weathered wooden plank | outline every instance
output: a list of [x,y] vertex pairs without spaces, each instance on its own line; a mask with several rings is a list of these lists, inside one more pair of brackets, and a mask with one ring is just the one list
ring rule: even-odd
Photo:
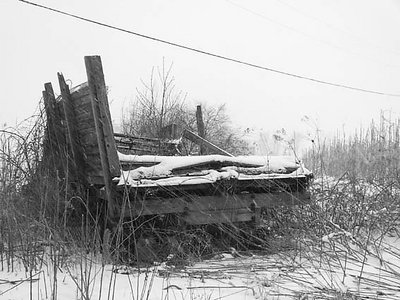
[[76,122],[80,123],[78,124],[83,124],[87,123],[91,125],[94,130],[94,123],[92,110],[91,106],[83,107],[77,107],[75,103],[75,105],[74,108],[76,116]]
[[184,137],[197,144],[200,146],[203,146],[207,148],[211,151],[217,154],[219,154],[233,157],[233,155],[215,145],[203,138],[189,130],[185,129],[183,132],[183,137]]
[[156,142],[151,141],[135,140],[131,139],[133,140],[116,139],[116,143],[119,144],[131,145],[136,146],[152,148],[157,148],[162,144],[160,141]]
[[83,105],[79,105],[76,103],[74,103],[75,112],[76,112],[78,118],[79,120],[79,116],[80,118],[82,114],[84,115],[88,115],[89,118],[93,119],[93,115],[91,103],[86,103]]
[[[93,171],[97,172],[98,170],[102,170],[102,167],[100,159],[96,159],[95,156],[100,157],[98,142],[97,132],[96,131],[92,103],[89,86],[86,84],[84,84],[72,94],[76,118],[77,126],[80,138],[84,153],[86,163],[89,170],[87,172],[89,173]],[[100,180],[96,179],[96,183],[90,182],[92,184],[99,184]]]
[[83,124],[80,125],[79,130],[81,132],[86,132],[84,131],[92,132],[96,132],[94,124],[94,120],[92,118],[89,122],[89,120]]
[[[91,96],[89,95],[83,95],[85,96],[74,98],[74,107],[77,109],[84,108],[91,108]],[[74,97],[74,94],[72,94],[72,98],[73,96]]]
[[84,107],[90,108],[91,106],[91,98],[90,94],[88,94],[77,96],[74,92],[71,96],[74,100],[74,106],[76,109],[80,109],[81,107],[85,108]]
[[[97,153],[98,157],[99,155],[98,149],[94,148],[94,146],[88,146],[91,145],[96,145],[97,139],[96,141],[96,136],[92,134],[88,134],[80,137],[83,143],[87,143],[86,144],[84,148],[84,152],[85,154],[90,153]],[[101,169],[101,164],[100,167],[99,169]]]
[[92,119],[93,119],[93,115],[91,99],[90,95],[86,95],[85,97],[79,98],[71,98],[74,100],[73,102],[77,120],[79,120],[82,118],[86,117]]
[[57,142],[56,139],[56,133],[57,129],[55,123],[55,110],[54,106],[55,100],[53,89],[51,83],[46,83],[45,85],[45,89],[42,94],[43,94],[43,96],[45,108],[47,119],[47,129],[49,132],[49,138],[52,145],[52,146]]
[[63,128],[60,115],[56,105],[56,100],[54,92],[51,83],[45,83],[44,87],[43,96],[47,118],[48,144],[50,152],[45,153],[45,158],[52,158],[60,176],[64,176],[66,169],[66,156],[64,152],[65,144],[65,136],[62,130]]
[[183,220],[187,223],[191,225],[213,224],[224,223],[231,223],[251,221],[254,219],[254,214],[251,210],[247,209],[239,209],[237,210],[232,210],[210,211],[201,211],[189,212],[183,216]]
[[96,144],[94,144],[88,145],[90,144],[86,145],[85,150],[85,154],[87,155],[91,154],[96,155],[99,159],[100,161],[100,155],[99,157],[98,149]]
[[107,91],[100,56],[86,56],[85,59],[89,87],[92,98],[92,104],[95,120],[97,121],[95,125],[101,130],[101,134],[99,136],[102,141],[98,141],[104,144],[105,150],[107,156],[109,173],[113,176],[120,176],[120,170],[119,161],[116,149],[112,124],[107,95]]
[[[95,131],[94,123],[93,119],[90,118],[86,121],[77,122],[77,126],[79,129],[79,133],[81,137],[85,136],[86,135],[91,135],[96,134],[96,129]],[[85,145],[86,147],[86,144]]]
[[159,139],[155,138],[141,137],[137,137],[130,135],[119,133],[114,133],[114,136],[117,137],[130,139],[139,140],[145,140],[150,141],[159,142]]
[[[151,153],[156,154],[154,153],[158,150],[157,148],[143,147],[137,147],[126,145],[117,145],[118,150],[119,149],[123,149],[128,150],[135,152],[141,152],[149,154]],[[120,162],[123,164],[124,164],[124,162]]]
[[104,185],[104,179],[102,173],[102,167],[98,143],[98,139],[96,130],[92,105],[92,98],[90,93],[90,89],[87,83],[85,83],[73,89],[75,90],[71,94],[71,99],[73,104],[75,116],[76,125],[83,151],[83,154],[85,162],[85,169],[89,184]]
[[80,98],[85,97],[89,95],[90,95],[90,90],[89,90],[87,82],[86,82],[74,87],[73,91],[71,91],[71,96],[75,99],[80,100]]
[[131,212],[126,212],[125,217],[143,215],[165,214],[215,210],[234,210],[256,206],[258,208],[268,208],[278,206],[290,206],[309,203],[310,199],[309,193],[299,192],[290,193],[284,192],[279,193],[268,193],[246,194],[237,194],[225,196],[224,195],[210,196],[200,196],[192,195],[181,197],[164,198],[156,199],[138,199],[132,200],[130,204]]
[[91,100],[90,94],[85,94],[81,95],[79,94],[73,93],[72,92],[71,97],[73,100],[75,109],[78,109],[82,107],[90,107],[91,105]]
[[[176,143],[167,140],[153,139],[140,137],[136,137],[118,133],[114,134],[116,144],[119,151],[122,151],[126,154],[133,154],[138,155],[142,154],[163,155],[172,155],[177,154]],[[171,139],[176,137],[181,130],[177,128],[175,133],[173,128],[178,126],[168,126],[163,128],[164,132],[164,139]],[[170,130],[174,132],[166,132]]]
[[75,114],[68,85],[66,83],[62,74],[58,73],[58,77],[61,94],[64,113],[66,124],[67,134],[67,138],[70,146],[72,161],[72,166],[70,166],[70,173],[75,180],[79,180],[81,183],[85,183],[84,170],[84,164],[82,150],[79,143],[79,138],[76,126]]
[[90,103],[90,95],[89,90],[82,91],[84,92],[77,91],[73,93],[71,93],[71,97],[76,100],[74,101],[79,105],[85,105],[88,103]]
[[100,56],[85,56],[85,63],[90,93],[91,97],[94,120],[98,141],[101,163],[104,179],[108,204],[108,212],[110,218],[116,218],[115,211],[116,210],[112,184],[112,178],[120,175],[120,166],[115,143],[114,138],[111,117],[108,104],[107,93],[101,60]]
[[89,118],[93,118],[92,110],[91,106],[86,106],[84,107],[77,107],[75,108],[76,114],[76,118],[78,122],[83,120],[84,121],[88,119]]
[[87,135],[96,134],[96,132],[93,119],[89,119],[85,122],[78,122],[79,129],[80,135],[81,136]]
[[64,134],[61,132],[63,125],[62,127],[61,121],[64,120],[64,116],[60,111],[60,105],[56,103],[56,100],[54,92],[51,83],[47,83],[43,86],[45,86],[45,93],[48,101],[48,106],[51,117],[52,126],[54,126],[58,140],[58,142],[63,143],[65,142],[64,138],[65,138]]

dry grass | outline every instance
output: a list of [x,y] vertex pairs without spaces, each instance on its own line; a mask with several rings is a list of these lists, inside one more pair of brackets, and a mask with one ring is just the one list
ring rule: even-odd
[[[398,236],[400,213],[400,161],[400,123],[383,117],[378,125],[373,122],[367,130],[360,130],[352,137],[337,136],[333,140],[314,144],[314,148],[306,156],[306,165],[313,169],[317,178],[312,188],[314,202],[300,207],[270,209],[264,213],[264,226],[256,231],[245,224],[234,226],[225,225],[191,228],[184,231],[152,227],[150,222],[142,224],[120,220],[113,232],[99,230],[100,217],[89,213],[87,197],[72,192],[68,187],[68,181],[61,178],[47,166],[55,161],[48,160],[45,165],[42,159],[44,131],[44,120],[40,114],[17,128],[0,130],[0,246],[1,271],[13,272],[21,262],[31,284],[46,275],[47,298],[58,299],[58,273],[66,270],[74,280],[80,299],[93,299],[92,295],[109,299],[115,298],[115,275],[106,281],[104,274],[106,265],[112,265],[116,272],[118,264],[136,264],[136,271],[148,274],[144,282],[131,282],[132,293],[136,299],[148,299],[156,274],[153,267],[143,270],[141,262],[157,260],[171,266],[168,272],[172,274],[179,268],[180,274],[187,273],[194,278],[200,274],[192,265],[207,258],[212,258],[201,272],[202,276],[220,278],[221,274],[240,273],[241,268],[254,270],[261,279],[258,283],[260,299],[285,297],[296,299],[352,299],[381,296],[380,299],[391,299],[388,291],[394,293],[399,290],[400,269],[390,260],[400,258],[400,250],[389,246],[387,236]],[[227,251],[237,258],[231,264],[217,264],[213,270],[214,258]],[[266,272],[276,268],[280,279],[269,278]],[[259,259],[265,263],[246,265],[253,259]],[[271,286],[281,286],[280,291],[271,292]],[[140,240],[139,232],[152,233]],[[359,283],[354,286],[349,284],[350,279]],[[108,295],[101,292],[106,285]],[[35,291],[31,290],[30,295],[33,300]],[[141,252],[151,257],[143,258]]]

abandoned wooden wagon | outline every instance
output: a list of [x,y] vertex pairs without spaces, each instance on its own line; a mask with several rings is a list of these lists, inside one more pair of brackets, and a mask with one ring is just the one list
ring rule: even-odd
[[[259,224],[263,210],[276,206],[304,204],[311,200],[307,189],[313,174],[295,159],[288,157],[248,156],[234,157],[197,134],[187,130],[180,131],[181,136],[209,149],[211,155],[187,156],[178,156],[175,150],[181,140],[140,138],[114,132],[109,111],[106,87],[100,57],[96,56],[85,57],[88,82],[70,90],[62,74],[58,74],[61,93],[60,97],[55,97],[51,84],[46,82],[43,94],[47,118],[47,132],[45,156],[50,152],[54,158],[58,176],[69,182],[74,189],[88,188],[95,192],[96,197],[107,203],[107,214],[110,219],[133,219],[144,216],[158,216],[171,215],[178,216],[184,223],[193,225],[217,223],[253,222]],[[167,129],[174,131],[174,124]]]
[[263,209],[281,205],[294,205],[308,202],[309,196],[307,189],[311,175],[302,165],[287,157],[269,157],[255,156],[231,157],[219,155],[191,156],[182,157],[176,156],[139,156],[118,154],[122,167],[127,166],[120,177],[115,178],[117,185],[116,190],[128,190],[132,200],[130,209],[126,211],[127,217],[131,216],[179,213],[188,224],[203,224],[227,222],[260,221],[260,215]]

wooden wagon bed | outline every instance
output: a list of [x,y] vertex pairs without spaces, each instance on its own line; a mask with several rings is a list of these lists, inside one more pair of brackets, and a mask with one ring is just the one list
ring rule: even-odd
[[[97,190],[97,195],[107,203],[109,217],[113,219],[172,214],[179,215],[187,224],[201,224],[252,221],[258,223],[263,210],[280,205],[295,205],[307,203],[311,200],[307,189],[313,175],[301,163],[290,157],[262,157],[258,156],[234,157],[191,131],[183,131],[183,136],[210,149],[220,155],[176,156],[176,147],[179,140],[164,140],[132,137],[114,132],[111,120],[104,77],[100,56],[85,57],[88,82],[70,90],[66,83],[62,74],[58,74],[61,93],[60,97],[55,97],[51,84],[46,82],[43,94],[47,117],[47,135],[44,157],[50,153],[55,157],[58,176],[72,185]],[[165,152],[170,155],[156,155]]]
[[114,179],[118,191],[127,193],[130,197],[129,209],[124,210],[125,216],[132,217],[161,214],[179,214],[182,219],[189,224],[201,224],[252,221],[258,223],[263,210],[274,207],[284,205],[288,206],[309,203],[310,196],[307,190],[312,174],[293,158],[287,157],[264,157],[260,156],[232,157],[217,155],[177,157],[123,155],[119,154],[121,165],[129,165],[130,169],[123,171],[120,177]]

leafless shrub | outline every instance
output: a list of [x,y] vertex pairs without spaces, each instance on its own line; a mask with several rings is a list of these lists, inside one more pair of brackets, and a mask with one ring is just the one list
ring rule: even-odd
[[[122,117],[122,126],[124,133],[141,137],[161,138],[162,127],[173,123],[183,128],[197,132],[196,113],[196,107],[188,107],[187,94],[181,91],[176,89],[175,79],[172,74],[172,63],[168,68],[163,61],[162,67],[154,68],[152,70],[149,82],[142,81],[143,89],[137,89],[137,95],[134,102]],[[235,155],[244,154],[249,154],[249,146],[246,140],[247,131],[237,128],[232,125],[224,104],[219,105],[202,105],[202,109],[205,129],[205,138],[225,150]],[[199,148],[193,143],[186,140],[183,144],[183,155],[199,153]]]

